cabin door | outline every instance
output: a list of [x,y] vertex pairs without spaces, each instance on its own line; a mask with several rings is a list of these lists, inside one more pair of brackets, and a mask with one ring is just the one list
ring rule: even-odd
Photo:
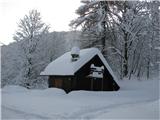
[[62,88],[62,81],[63,83],[62,79],[55,79],[55,87],[60,88]]

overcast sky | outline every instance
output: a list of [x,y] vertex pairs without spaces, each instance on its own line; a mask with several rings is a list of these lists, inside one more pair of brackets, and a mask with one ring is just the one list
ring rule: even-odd
[[41,13],[41,16],[44,23],[50,24],[51,29],[49,30],[54,31],[66,31],[70,30],[70,27],[68,25],[72,19],[76,18],[78,16],[75,14],[75,10],[80,6],[80,0],[0,0],[0,41],[4,43],[5,44],[7,44],[14,41],[13,40],[12,38],[17,28],[17,23],[18,23],[20,19],[24,17],[24,15],[29,13],[29,10],[36,9]]

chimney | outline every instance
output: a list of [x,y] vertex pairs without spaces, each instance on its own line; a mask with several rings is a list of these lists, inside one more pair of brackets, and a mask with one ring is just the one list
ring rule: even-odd
[[71,59],[73,62],[78,60],[80,56],[79,57],[80,49],[77,47],[73,47],[71,50],[71,54],[72,58]]

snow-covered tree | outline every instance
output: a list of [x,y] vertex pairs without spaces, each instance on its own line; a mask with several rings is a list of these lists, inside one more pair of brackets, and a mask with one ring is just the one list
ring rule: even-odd
[[83,5],[79,7],[76,11],[76,12],[79,16],[78,18],[72,21],[71,21],[70,25],[74,28],[76,28],[81,25],[83,33],[85,33],[85,38],[87,35],[87,39],[90,38],[92,39],[92,44],[90,45],[101,45],[101,49],[103,53],[105,52],[106,42],[107,33],[106,35],[107,29],[110,26],[109,21],[110,23],[109,18],[111,9],[110,6],[112,6],[114,2],[112,1],[96,1],[86,0],[84,1],[80,1],[84,4]]
[[19,50],[21,51],[22,60],[23,60],[22,70],[22,74],[24,77],[23,81],[22,82],[22,86],[24,86],[28,88],[34,88],[37,83],[38,82],[36,78],[37,74],[36,67],[36,58],[35,60],[37,46],[41,37],[47,33],[49,28],[46,24],[42,22],[40,14],[37,10],[31,10],[29,13],[29,15],[25,15],[23,19],[21,19],[19,24],[18,25],[18,29],[15,34],[14,37],[14,39],[18,42],[19,46]]
[[154,75],[153,73],[156,71],[158,71],[158,68],[157,59],[159,55],[157,52],[157,50],[155,48],[158,46],[160,46],[160,21],[159,23],[160,19],[160,1],[150,1],[148,2],[148,6],[147,8],[149,12],[148,18],[148,22],[147,37],[148,42],[147,43],[148,48],[147,61],[147,76],[148,78]]
[[121,42],[121,48],[123,59],[123,63],[122,61],[123,67],[123,76],[127,76],[130,71],[129,68],[131,67],[132,69],[132,64],[134,63],[128,63],[133,60],[132,56],[135,49],[137,49],[136,46],[136,44],[139,44],[139,40],[141,40],[137,38],[140,37],[141,33],[144,32],[143,29],[145,26],[145,20],[146,18],[141,12],[145,3],[137,1],[124,1],[122,6],[123,6],[120,11],[122,15],[123,16],[119,17],[118,16],[119,22],[118,24],[117,22],[118,28],[120,31],[118,35],[119,38],[118,38]]
[[5,85],[9,85],[13,84],[16,85],[20,84],[20,80],[21,80],[19,71],[21,70],[20,63],[21,65],[21,62],[19,58],[20,58],[17,44],[15,43],[10,44],[9,46],[5,45],[1,46],[1,87],[4,87]]
[[[158,2],[146,1],[95,1],[88,0],[86,1],[82,1],[83,5],[79,7],[76,12],[79,16],[77,19],[72,21],[71,26],[76,28],[81,25],[83,33],[82,42],[84,42],[84,47],[88,47],[93,46],[102,45],[102,53],[108,57],[105,58],[110,60],[113,65],[116,65],[116,70],[118,67],[118,73],[123,77],[127,77],[137,73],[137,77],[143,74],[144,70],[147,65],[146,60],[147,62],[147,53],[143,52],[146,50],[150,51],[148,46],[149,42],[149,34],[148,28],[151,28],[150,23],[150,19],[153,14],[157,14],[153,16],[158,16],[158,12],[159,7]],[[147,5],[152,3],[156,3],[157,7],[152,7],[152,9],[148,9]],[[156,26],[157,30],[159,28],[157,24]],[[150,35],[151,37],[153,34],[152,32]],[[158,33],[158,30],[155,31]],[[154,24],[155,26],[155,21]]]
[[[45,88],[49,85],[47,85],[47,79],[49,78],[42,76],[40,76],[40,72],[44,70],[44,69],[50,62],[54,60],[61,55],[66,52],[70,50],[75,44],[69,44],[74,40],[78,39],[78,34],[80,34],[80,32],[76,33],[71,31],[72,32],[52,32],[42,35],[39,40],[37,45],[36,49],[32,55],[33,66],[35,73],[36,73],[34,78],[35,82],[33,87],[36,88]],[[22,42],[27,43],[27,41],[18,41],[20,42],[15,42],[11,44],[2,46],[1,55],[2,56],[1,61],[2,65],[1,76],[1,85],[2,87],[6,85],[23,85],[24,87],[24,83],[26,79],[24,75],[25,71],[26,70],[28,66],[24,66],[27,61],[24,54],[21,53],[23,53],[23,49],[21,49],[20,43]]]

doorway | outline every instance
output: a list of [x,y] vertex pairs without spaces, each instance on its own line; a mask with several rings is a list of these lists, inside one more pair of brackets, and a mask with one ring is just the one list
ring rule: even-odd
[[55,87],[60,88],[62,88],[62,81],[63,83],[62,79],[55,79],[54,81],[56,82],[54,83]]

